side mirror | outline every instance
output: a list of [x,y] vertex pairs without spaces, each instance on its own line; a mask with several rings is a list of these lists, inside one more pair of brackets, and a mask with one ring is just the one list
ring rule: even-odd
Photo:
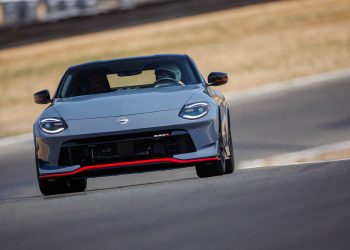
[[228,77],[227,73],[219,72],[213,72],[209,74],[208,78],[208,82],[210,86],[217,86],[225,84],[228,82]]
[[35,103],[40,104],[47,104],[51,102],[50,94],[48,90],[43,90],[38,92],[33,95]]

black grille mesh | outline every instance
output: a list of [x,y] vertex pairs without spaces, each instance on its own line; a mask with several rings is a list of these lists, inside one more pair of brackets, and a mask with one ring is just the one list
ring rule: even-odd
[[132,160],[151,159],[165,157],[172,157],[173,155],[193,152],[197,150],[189,134],[185,131],[161,131],[163,132],[151,133],[147,133],[127,135],[102,137],[87,138],[69,141],[64,143],[61,148],[59,159],[59,166],[80,165],[90,165],[99,164],[120,162]]

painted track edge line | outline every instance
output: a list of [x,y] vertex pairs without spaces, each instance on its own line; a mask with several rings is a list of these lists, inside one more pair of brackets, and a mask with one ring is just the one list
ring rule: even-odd
[[2,146],[6,146],[21,143],[33,141],[33,134],[31,133],[26,133],[24,134],[17,135],[15,136],[5,137],[0,139],[0,147]]
[[293,166],[304,165],[315,164],[324,163],[341,162],[346,162],[350,161],[350,158],[339,158],[341,159],[327,160],[317,160],[313,161],[297,162],[288,163],[280,164],[265,166],[252,167],[242,168],[237,168],[243,170],[248,169],[263,168],[284,167]]
[[[284,165],[282,166],[289,165],[309,163],[320,162],[316,160],[314,161],[308,159],[319,156],[324,153],[329,153],[341,151],[350,149],[350,140],[346,141],[343,141],[326,145],[319,146],[299,151],[282,154],[264,158],[261,158],[239,162],[238,167],[240,169],[258,168],[263,167],[277,166]],[[322,162],[327,162],[332,160],[319,161]]]
[[262,97],[267,95],[271,95],[298,89],[310,87],[315,86],[322,84],[329,84],[328,80],[329,81],[341,78],[350,77],[350,68],[346,68],[344,69],[327,72],[301,77],[296,78],[284,81],[275,82],[265,85],[244,90],[238,91],[234,91],[226,92],[225,94],[228,100],[232,102],[240,102],[245,100],[249,98]]

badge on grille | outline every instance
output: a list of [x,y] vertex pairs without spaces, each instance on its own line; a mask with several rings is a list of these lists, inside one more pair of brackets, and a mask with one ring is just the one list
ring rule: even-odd
[[124,125],[122,124],[126,124],[129,120],[128,118],[124,117],[121,118],[117,120],[118,123]]

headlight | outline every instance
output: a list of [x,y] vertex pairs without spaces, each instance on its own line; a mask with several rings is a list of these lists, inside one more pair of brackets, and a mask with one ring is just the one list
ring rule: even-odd
[[197,103],[186,105],[183,107],[179,114],[180,117],[188,119],[196,119],[200,118],[204,116],[208,113],[209,109],[209,105],[208,103],[200,102],[202,103]]
[[53,134],[59,133],[66,129],[68,127],[64,121],[63,119],[59,118],[44,118],[46,119],[42,119],[39,124],[42,131],[46,133]]

